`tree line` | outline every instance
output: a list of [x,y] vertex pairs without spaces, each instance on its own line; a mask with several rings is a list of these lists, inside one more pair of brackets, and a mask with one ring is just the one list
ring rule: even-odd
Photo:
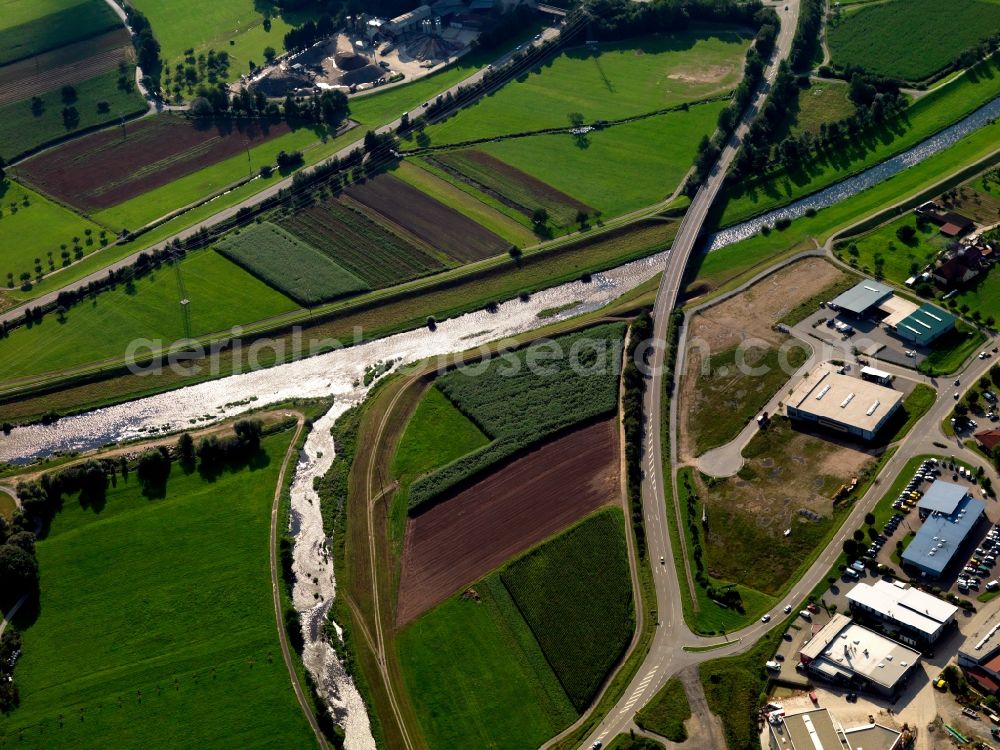
[[622,420],[625,444],[627,491],[631,513],[631,521],[636,540],[637,553],[644,559],[646,555],[646,543],[641,490],[642,475],[643,399],[646,387],[646,378],[635,359],[639,345],[643,346],[643,365],[648,359],[649,350],[645,345],[653,338],[653,322],[649,311],[644,311],[632,323],[622,376],[623,382]]
[[160,46],[154,35],[151,25],[147,17],[139,10],[127,4],[124,6],[127,21],[133,32],[132,40],[137,56],[137,62],[143,73],[143,84],[149,92],[155,92],[159,90],[161,73]]

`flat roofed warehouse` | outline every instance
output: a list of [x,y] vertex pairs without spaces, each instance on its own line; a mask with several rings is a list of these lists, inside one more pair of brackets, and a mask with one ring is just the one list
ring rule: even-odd
[[880,304],[879,309],[887,315],[883,318],[882,323],[891,327],[896,327],[898,323],[912,314],[919,309],[918,305],[906,299],[893,295]]
[[837,614],[800,650],[800,660],[810,672],[835,683],[864,686],[884,695],[891,695],[898,692],[920,659],[920,653],[854,622],[845,614]]
[[914,312],[900,321],[895,325],[895,331],[898,336],[906,341],[919,346],[928,346],[945,334],[954,329],[956,320],[954,316],[932,304],[926,303]]
[[843,746],[839,733],[828,710],[821,708],[783,717],[779,723],[770,725],[770,743],[772,750],[784,748],[788,750],[842,750]]
[[876,580],[874,584],[858,583],[847,595],[851,611],[860,619],[875,620],[882,628],[894,631],[893,635],[906,644],[919,646],[934,643],[955,620],[959,608],[899,581]]
[[903,398],[901,393],[878,384],[838,373],[831,363],[823,363],[817,367],[796,386],[786,403],[786,413],[791,419],[807,421],[860,437],[865,440],[872,440],[900,406]]
[[892,288],[882,283],[870,279],[866,279],[855,286],[837,296],[831,303],[834,308],[858,317],[862,317],[880,305],[893,295]]
[[940,512],[946,515],[950,515],[955,512],[960,502],[969,495],[965,487],[940,479],[934,481],[931,486],[917,504],[918,509],[922,513]]
[[966,496],[956,507],[951,514],[932,512],[900,557],[904,563],[911,565],[932,578],[940,577],[963,545],[983,514],[985,507],[981,501]]

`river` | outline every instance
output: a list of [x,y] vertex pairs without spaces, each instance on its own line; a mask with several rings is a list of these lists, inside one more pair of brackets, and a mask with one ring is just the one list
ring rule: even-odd
[[[478,311],[438,323],[436,330],[418,329],[291,363],[207,382],[60,420],[53,425],[19,428],[0,440],[0,461],[23,463],[60,451],[84,451],[104,445],[198,426],[291,398],[335,396],[335,405],[315,423],[299,459],[291,494],[291,530],[295,539],[293,600],[303,619],[304,663],[325,692],[333,714],[346,729],[348,750],[375,750],[365,706],[350,677],[346,675],[332,648],[322,638],[322,624],[337,588],[312,479],[325,474],[334,458],[330,429],[338,416],[364,398],[370,387],[363,384],[365,367],[380,362],[395,362],[395,366],[463,351],[600,308],[660,272],[666,257],[665,252],[593,276],[591,283],[572,282],[537,293],[525,302],[514,300],[501,304],[496,312]],[[1000,115],[1000,97],[954,125],[900,155],[797,202],[715,234],[708,239],[710,251],[731,245],[756,233],[781,218],[793,219],[848,198],[947,148]],[[542,310],[565,307],[543,320],[537,316]]]

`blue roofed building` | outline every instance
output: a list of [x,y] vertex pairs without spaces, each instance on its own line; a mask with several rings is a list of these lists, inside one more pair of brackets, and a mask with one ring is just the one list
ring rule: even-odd
[[902,554],[902,560],[904,564],[914,567],[929,578],[939,578],[953,561],[984,513],[985,505],[980,501],[970,497],[966,494],[954,507],[951,513],[931,511],[918,532]]
[[950,515],[954,513],[960,502],[970,494],[966,488],[954,483],[936,479],[917,504],[921,519],[934,512]]
[[896,334],[905,341],[917,346],[929,346],[939,338],[955,329],[956,319],[953,315],[930,303],[926,303],[914,312],[897,323],[895,327]]

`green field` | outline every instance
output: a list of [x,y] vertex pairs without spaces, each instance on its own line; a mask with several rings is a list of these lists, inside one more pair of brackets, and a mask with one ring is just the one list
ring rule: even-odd
[[636,714],[636,722],[638,726],[675,742],[683,742],[688,736],[683,723],[691,717],[691,710],[683,684],[678,678],[671,678],[646,706]]
[[426,740],[431,749],[487,747],[503,750],[538,746],[576,719],[576,712],[563,686],[583,688],[593,683],[596,670],[610,668],[630,639],[634,620],[621,512],[606,509],[472,586],[480,600],[456,596],[419,618],[396,637],[403,676]]
[[539,646],[496,573],[473,587],[482,599],[478,602],[455,596],[417,620],[396,637],[404,680],[419,718],[427,744],[434,750],[464,747],[486,747],[507,750],[539,745],[575,719],[575,712]]
[[575,708],[581,712],[591,703],[602,681],[629,644],[635,625],[625,532],[620,511],[610,510],[596,515],[512,563],[501,574],[501,578],[537,640]]
[[723,93],[735,87],[741,76],[746,40],[733,32],[725,31],[714,33],[701,31],[641,37],[627,41],[600,45],[597,51],[587,48],[568,51],[445,121],[425,130],[432,144],[437,145],[539,129],[570,127],[570,114],[579,113],[587,123],[602,119],[613,120],[655,111],[711,95]]
[[[117,86],[119,75],[117,69],[74,84],[78,98],[74,106],[79,114],[78,126],[70,129],[65,126],[62,113],[64,106],[61,96],[61,87],[42,94],[43,109],[38,117],[33,113],[31,100],[24,100],[0,106],[0,121],[4,122],[4,127],[0,133],[0,156],[8,161],[43,144],[59,139],[84,129],[107,123],[118,122],[121,117],[129,117],[147,111],[147,103],[133,84],[129,91],[124,91]],[[109,110],[104,113],[98,112],[98,102],[106,102]],[[134,66],[129,66],[127,74],[128,81],[134,81]]]
[[418,477],[434,469],[445,465],[465,454],[486,444],[489,440],[479,429],[450,402],[438,388],[432,387],[426,391],[407,425],[396,452],[393,465],[393,474],[398,477]]
[[[72,260],[74,237],[79,238],[79,246],[85,255],[100,249],[100,227],[9,179],[0,183],[0,285],[8,287],[9,274],[13,274],[15,288],[21,285],[20,274],[26,271],[35,277],[35,258],[40,261],[44,273],[50,272],[48,254],[52,253],[53,263],[57,269],[62,267],[63,257],[60,245],[65,244]],[[12,202],[17,207],[16,213],[11,206]],[[85,235],[89,228],[91,236]],[[29,206],[23,205],[26,198]],[[85,244],[89,238],[92,244]]]
[[337,200],[331,199],[299,211],[279,221],[281,227],[328,257],[335,263],[373,288],[385,287],[445,269],[442,261],[387,229],[361,210]]
[[[845,147],[830,157],[810,160],[794,171],[778,170],[756,180],[745,179],[738,187],[725,189],[720,203],[724,208],[718,222],[722,226],[765,212],[834,183],[849,175],[881,162],[890,156],[913,146],[1000,95],[1000,59],[995,59],[967,72],[953,82],[931,92],[906,109],[904,121],[897,123],[893,132],[884,128]],[[972,150],[963,146],[968,137],[954,149]],[[884,188],[880,187],[866,192],[882,192]]]
[[270,32],[264,29],[264,16],[258,7],[266,7],[268,3],[256,3],[252,0],[214,0],[210,3],[202,3],[195,0],[133,0],[132,4],[146,15],[161,46],[161,56],[171,65],[183,58],[185,50],[193,48],[196,55],[211,49],[228,52],[232,61],[229,69],[231,80],[248,71],[250,59],[260,66],[264,63],[263,49],[269,45],[279,53],[283,51],[283,37],[292,27],[279,15],[272,16]]
[[[63,323],[53,314],[46,316],[42,323],[16,329],[0,342],[0,357],[4,362],[4,377],[10,379],[70,368],[106,359],[124,357],[131,342],[149,339],[154,347],[165,346],[181,339],[229,329],[235,325],[265,318],[296,309],[295,304],[215,252],[203,250],[172,266],[165,266],[136,282],[131,292],[123,285],[81,302],[69,310]],[[140,347],[136,354],[148,353],[148,347]],[[184,308],[179,303],[184,297],[190,301]]]
[[272,287],[305,306],[309,306],[368,289],[367,284],[315,248],[274,225],[266,222],[250,225],[239,232],[229,235],[215,246],[218,251]]
[[144,497],[134,476],[109,490],[103,507],[83,507],[69,496],[37,549],[41,573],[41,600],[37,620],[25,612],[16,623],[23,631],[24,652],[16,671],[22,705],[4,719],[1,748],[213,747],[222,748],[308,747],[316,741],[294,697],[276,634],[268,562],[269,519],[277,475],[291,436],[288,432],[263,439],[263,454],[247,468],[224,472],[212,481],[174,466],[163,498]]
[[789,134],[796,136],[806,131],[815,137],[819,134],[821,125],[847,118],[855,113],[855,107],[848,95],[848,84],[835,80],[813,81],[809,88],[802,90],[795,102],[791,105]]
[[951,64],[963,51],[977,46],[1000,26],[1000,4],[975,0],[953,0],[945,5],[931,0],[891,0],[883,3],[873,3],[847,15],[828,29],[828,40],[832,63],[838,67],[857,66],[879,75],[911,81],[924,80]]
[[624,326],[615,322],[555,338],[552,344],[541,342],[519,351],[478,364],[460,368],[437,379],[436,387],[492,441],[486,445],[467,454],[412,484],[409,507],[414,508],[519,451],[575,424],[615,412],[617,405],[618,382]]
[[701,137],[713,133],[722,102],[690,107],[688,111],[649,118],[591,133],[580,139],[568,134],[527,137],[483,144],[480,149],[599,210],[605,219],[623,214],[665,199],[678,187],[694,160]]
[[91,37],[120,25],[120,21],[103,0],[0,0],[0,65],[32,56],[83,39]]

